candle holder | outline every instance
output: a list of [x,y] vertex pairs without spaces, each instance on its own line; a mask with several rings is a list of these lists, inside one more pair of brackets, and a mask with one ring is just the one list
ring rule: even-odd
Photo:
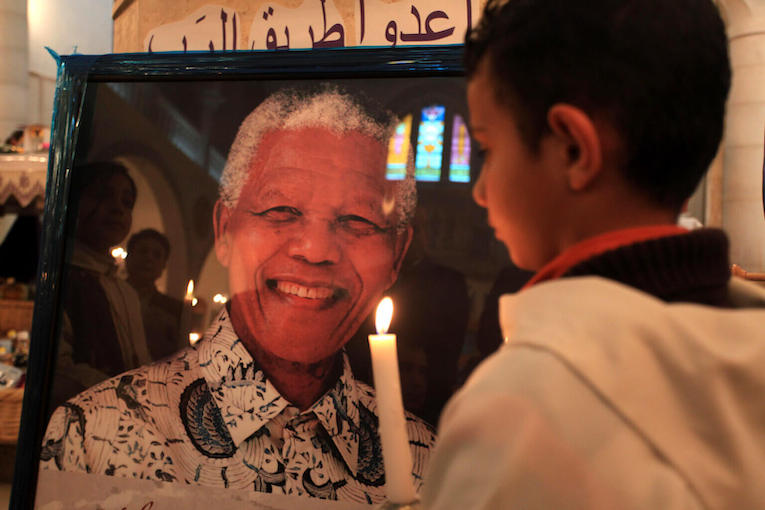
[[408,503],[395,503],[390,501],[386,501],[381,504],[378,508],[378,510],[421,510],[422,507],[419,501],[420,500],[416,500]]

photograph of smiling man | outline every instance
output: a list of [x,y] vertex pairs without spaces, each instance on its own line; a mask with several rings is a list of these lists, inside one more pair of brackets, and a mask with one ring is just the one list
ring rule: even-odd
[[[80,472],[369,503],[384,501],[384,474],[373,389],[354,378],[343,347],[395,280],[412,237],[411,221],[417,201],[412,171],[403,181],[385,180],[388,141],[397,120],[391,115],[371,110],[350,94],[324,86],[314,93],[277,91],[258,105],[242,123],[230,150],[220,183],[220,197],[214,208],[215,255],[228,272],[230,301],[213,320],[200,342],[165,360],[117,375],[73,397],[54,412],[44,438],[41,465],[43,469]],[[430,426],[409,413],[407,423],[414,463],[412,476],[418,489],[435,436]]]

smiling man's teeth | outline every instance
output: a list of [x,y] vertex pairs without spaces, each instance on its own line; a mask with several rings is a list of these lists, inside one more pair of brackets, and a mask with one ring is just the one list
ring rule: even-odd
[[332,289],[325,287],[307,287],[293,283],[281,281],[277,283],[277,289],[283,293],[297,296],[302,298],[313,299],[326,299],[332,296],[333,292]]

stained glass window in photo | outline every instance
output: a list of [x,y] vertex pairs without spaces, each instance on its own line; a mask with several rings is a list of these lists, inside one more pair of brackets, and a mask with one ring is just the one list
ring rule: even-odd
[[470,182],[470,163],[471,143],[469,133],[466,124],[460,115],[455,115],[452,128],[452,134],[451,157],[449,173],[449,180],[453,182],[459,182],[466,183]]
[[415,163],[416,171],[416,180],[421,181],[440,181],[442,162],[445,108],[444,106],[434,105],[422,109],[421,119],[418,132],[417,150]]
[[395,132],[389,143],[386,177],[389,180],[403,180],[406,174],[406,165],[410,147],[410,136],[413,116],[409,113],[396,127]]

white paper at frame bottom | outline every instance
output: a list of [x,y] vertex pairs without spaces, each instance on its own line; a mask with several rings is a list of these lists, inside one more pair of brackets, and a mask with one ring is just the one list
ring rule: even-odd
[[189,510],[206,510],[223,507],[227,510],[292,510],[296,509],[337,510],[369,510],[375,507],[366,504],[323,500],[307,497],[278,495],[235,489],[208,488],[178,483],[142,480],[101,475],[40,470],[35,505],[36,510],[123,510],[160,510],[182,508]]

